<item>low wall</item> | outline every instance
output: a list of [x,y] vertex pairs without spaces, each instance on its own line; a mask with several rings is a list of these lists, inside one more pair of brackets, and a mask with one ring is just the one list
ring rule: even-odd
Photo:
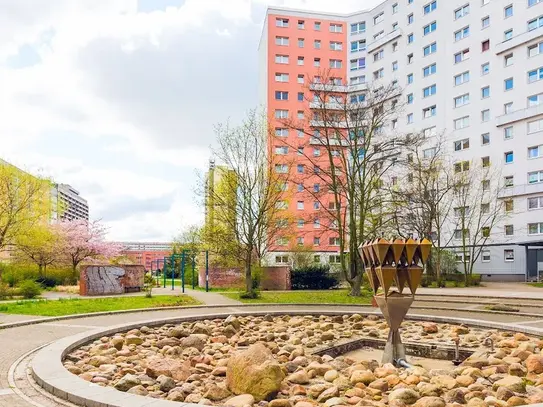
[[109,265],[88,265],[82,267],[80,273],[80,295],[85,296],[96,296],[103,295],[122,294],[128,292],[137,292],[142,290],[144,286],[144,281],[145,269],[143,265],[119,265],[115,266]]
[[[244,287],[245,279],[244,270],[240,268],[231,268],[209,267],[209,286],[215,288]],[[280,266],[282,267],[264,267],[261,282],[261,290],[291,290],[290,270],[289,267]],[[206,281],[205,268],[199,269],[199,286],[204,287]]]

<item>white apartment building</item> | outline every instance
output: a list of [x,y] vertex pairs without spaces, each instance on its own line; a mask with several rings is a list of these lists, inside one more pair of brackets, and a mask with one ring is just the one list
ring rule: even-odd
[[[491,180],[507,186],[502,193],[503,198],[514,201],[506,218],[491,231],[491,242],[477,261],[475,272],[483,275],[484,280],[530,281],[543,273],[543,0],[387,0],[370,10],[343,15],[274,8],[269,8],[260,47],[262,102],[268,107],[270,96],[275,89],[268,78],[273,75],[269,52],[271,17],[283,16],[299,26],[307,20],[344,21],[346,30],[342,34],[344,67],[350,85],[359,84],[362,93],[366,82],[378,80],[389,83],[395,80],[402,89],[406,104],[398,120],[396,131],[403,133],[414,133],[426,130],[445,135],[454,162],[470,161],[476,163],[489,160],[492,166],[499,169],[500,180]],[[455,251],[460,243],[453,239],[449,245]]]
[[53,204],[53,208],[59,208],[59,210],[54,210],[52,216],[52,220],[58,220],[60,211],[60,219],[69,221],[80,220],[89,221],[89,208],[87,200],[80,195],[79,191],[78,191],[70,185],[66,184],[53,184],[51,192],[51,199]]

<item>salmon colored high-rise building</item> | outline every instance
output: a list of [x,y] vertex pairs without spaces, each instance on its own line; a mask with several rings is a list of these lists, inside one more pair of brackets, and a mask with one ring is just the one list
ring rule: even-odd
[[[324,205],[333,205],[331,193],[329,203],[326,196],[317,200],[313,197],[324,188],[317,172],[322,161],[322,168],[327,165],[328,159],[322,146],[312,141],[311,132],[316,131],[311,125],[311,87],[321,79],[340,84],[345,84],[347,60],[346,22],[339,16],[335,20],[333,15],[291,10],[269,8],[267,14],[259,47],[261,103],[266,107],[270,129],[270,153],[276,157],[276,171],[288,174],[288,184],[283,205],[289,220],[286,237],[275,239],[268,261],[273,264],[290,263],[291,259],[290,253],[301,248],[313,251],[313,261],[320,262],[339,263],[339,237],[325,215]],[[303,130],[284,125],[286,121],[299,123]]]

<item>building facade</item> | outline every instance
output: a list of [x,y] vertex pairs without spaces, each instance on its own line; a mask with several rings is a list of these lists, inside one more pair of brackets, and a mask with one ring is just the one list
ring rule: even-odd
[[89,221],[89,207],[86,199],[84,199],[76,189],[67,184],[54,184],[51,191],[51,200],[53,204],[53,207],[58,209],[53,214],[53,219],[55,220],[59,219],[68,221],[79,220]]
[[164,256],[165,257],[171,256],[172,252],[172,244],[167,242],[121,242],[123,249],[120,253],[127,257],[136,264],[143,265],[146,271],[156,270],[157,268],[162,269]]
[[[432,0],[387,0],[370,10],[344,15],[275,8],[268,9],[259,49],[261,102],[267,107],[270,123],[278,136],[297,137],[281,127],[281,119],[298,116],[307,110],[306,98],[299,94],[307,91],[307,78],[313,77],[319,69],[326,68],[339,80],[362,95],[370,82],[396,83],[402,88],[405,105],[397,117],[396,131],[406,133],[444,134],[447,150],[453,163],[491,164],[498,174],[492,181],[504,186],[500,198],[508,201],[506,217],[492,229],[490,242],[477,261],[475,271],[488,280],[518,280],[533,279],[543,272],[543,250],[537,248],[543,244],[543,0]],[[288,205],[291,212],[317,210],[296,195]],[[315,252],[335,260],[334,245],[321,244],[314,246]],[[450,250],[457,251],[460,243],[454,237],[449,244]],[[300,145],[311,149],[309,141],[301,138]],[[278,251],[275,256],[280,260],[283,253]]]

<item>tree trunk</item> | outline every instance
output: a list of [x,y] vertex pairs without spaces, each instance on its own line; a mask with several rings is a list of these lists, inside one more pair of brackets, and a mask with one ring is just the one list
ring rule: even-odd
[[41,264],[38,265],[39,276],[42,277],[43,275],[43,265]]
[[251,263],[251,253],[250,250],[246,256],[245,265],[245,271],[246,291],[247,293],[251,293],[253,290],[252,284]]
[[352,279],[351,285],[351,289],[349,295],[350,296],[361,297],[361,293],[362,273],[358,273],[354,279]]

